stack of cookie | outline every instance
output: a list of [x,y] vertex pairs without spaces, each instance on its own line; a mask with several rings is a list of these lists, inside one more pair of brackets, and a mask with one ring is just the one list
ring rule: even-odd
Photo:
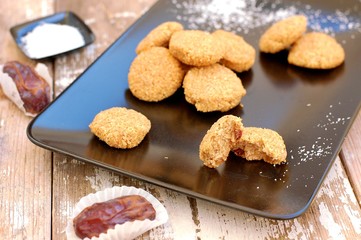
[[219,111],[224,112],[240,105],[241,99],[247,93],[235,72],[248,71],[253,66],[255,59],[255,49],[241,37],[230,32],[218,30],[213,33],[197,30],[185,30],[179,22],[165,22],[153,29],[138,45],[136,49],[137,56],[132,63],[128,75],[128,81],[130,90],[134,96],[143,101],[158,102],[174,94],[183,85],[186,100],[195,106],[198,111],[205,112]]
[[260,51],[267,53],[276,53],[286,49],[290,49],[288,57],[288,63],[301,67],[313,69],[331,69],[343,64],[345,57],[345,52],[341,45],[332,37],[324,33],[316,32],[305,33],[307,29],[307,18],[302,15],[295,15],[274,23],[270,28],[269,27],[261,37],[259,43]]

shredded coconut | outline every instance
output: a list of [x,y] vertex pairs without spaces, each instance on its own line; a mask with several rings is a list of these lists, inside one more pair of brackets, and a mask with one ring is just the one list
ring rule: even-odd
[[58,54],[72,50],[83,46],[85,42],[83,37],[77,28],[67,25],[45,23],[36,27],[29,33],[22,38],[21,41],[23,45],[23,49],[30,58],[38,59]]

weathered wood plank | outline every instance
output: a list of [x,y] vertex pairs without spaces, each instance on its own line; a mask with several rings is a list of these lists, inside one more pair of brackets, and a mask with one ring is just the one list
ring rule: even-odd
[[[258,217],[225,207],[220,206],[201,200],[191,198],[179,193],[119,175],[101,168],[92,168],[88,165],[77,161],[63,158],[56,161],[62,177],[59,183],[65,186],[64,190],[66,194],[61,201],[54,201],[62,205],[54,206],[54,210],[61,215],[62,222],[58,224],[58,232],[56,239],[64,237],[64,231],[68,216],[71,216],[75,203],[84,195],[110,187],[123,185],[140,187],[150,192],[162,202],[168,211],[170,217],[169,222],[142,235],[139,239],[357,239],[361,237],[361,211],[341,163],[338,158],[332,168],[315,200],[308,211],[299,218],[285,221],[279,220],[272,220]],[[80,186],[79,182],[84,182]]]
[[[94,0],[81,2],[67,1],[56,1],[56,11],[71,10],[81,17],[90,27],[97,37],[95,43],[78,52],[62,57],[56,59],[55,64],[55,92],[59,93],[79,75],[88,66],[148,8],[155,1],[98,1]],[[130,185],[137,186],[144,185],[144,183],[136,180],[113,174],[105,170],[70,159],[60,154],[54,154],[53,189],[53,230],[52,234],[54,239],[65,239],[65,229],[68,219],[72,214],[72,210],[76,202],[83,196],[91,192],[116,185]]]
[[[51,159],[51,153],[34,145],[27,139],[26,132],[26,128],[31,118],[25,116],[0,90],[0,210],[0,239],[49,239],[51,231]],[[11,60],[17,60],[32,65],[36,64],[24,56],[17,47],[9,32],[10,27],[42,15],[46,15],[52,13],[52,5],[47,1],[27,1],[23,0],[19,1],[3,0],[0,4],[2,11],[0,18],[0,65]]]
[[349,133],[345,139],[341,152],[342,159],[344,164],[355,193],[358,199],[359,204],[361,205],[361,183],[360,179],[361,173],[361,111],[360,111],[352,127],[351,128]]

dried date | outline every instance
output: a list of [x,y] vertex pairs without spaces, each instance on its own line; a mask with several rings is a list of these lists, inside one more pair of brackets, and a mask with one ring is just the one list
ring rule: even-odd
[[73,223],[76,235],[81,238],[91,238],[95,236],[98,237],[102,233],[106,233],[108,229],[113,229],[118,224],[122,224],[129,221],[150,219],[148,220],[154,220],[156,215],[155,209],[153,208],[152,204],[143,197],[138,195],[131,195],[113,199],[108,201],[94,204],[84,209],[79,215],[74,218]]
[[41,76],[31,67],[23,64],[17,61],[12,61],[5,64],[3,68],[3,73],[8,74],[15,84],[18,92],[23,103],[23,106],[26,112],[33,114],[37,114],[42,110],[49,104],[51,99],[50,92],[50,87],[47,81]]

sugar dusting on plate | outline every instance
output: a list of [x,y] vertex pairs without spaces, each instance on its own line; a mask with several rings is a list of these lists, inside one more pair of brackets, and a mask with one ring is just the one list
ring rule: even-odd
[[[335,146],[333,146],[333,136],[337,137],[337,131],[338,127],[346,125],[351,119],[351,117],[337,116],[336,115],[333,110],[339,106],[341,108],[341,101],[336,104],[329,104],[329,111],[325,115],[324,119],[320,119],[318,123],[315,123],[314,128],[320,128],[325,134],[321,136],[317,136],[316,138],[312,140],[310,144],[300,146],[296,149],[291,149],[289,152],[289,157],[291,160],[298,159],[298,162],[293,162],[294,166],[300,165],[309,161],[313,161],[318,159],[322,159],[326,157],[335,153]],[[301,130],[297,129],[295,134],[300,134]],[[311,105],[310,103],[305,106],[310,107]],[[322,161],[317,164],[322,165]]]
[[[225,30],[247,34],[252,32],[253,29],[271,24],[276,21],[295,14],[302,14],[307,16],[308,20],[308,26],[311,30],[324,32],[334,36],[336,32],[351,30],[357,30],[360,34],[361,30],[361,24],[359,10],[358,10],[360,3],[355,0],[355,6],[346,10],[335,9],[331,12],[314,8],[310,5],[298,2],[288,3],[279,0],[273,1],[267,0],[263,1],[251,0],[239,0],[235,1],[229,0],[206,0],[190,1],[172,0],[177,20],[182,21],[187,23],[190,29],[202,29],[208,31],[221,28]],[[355,34],[350,37],[355,39]]]

